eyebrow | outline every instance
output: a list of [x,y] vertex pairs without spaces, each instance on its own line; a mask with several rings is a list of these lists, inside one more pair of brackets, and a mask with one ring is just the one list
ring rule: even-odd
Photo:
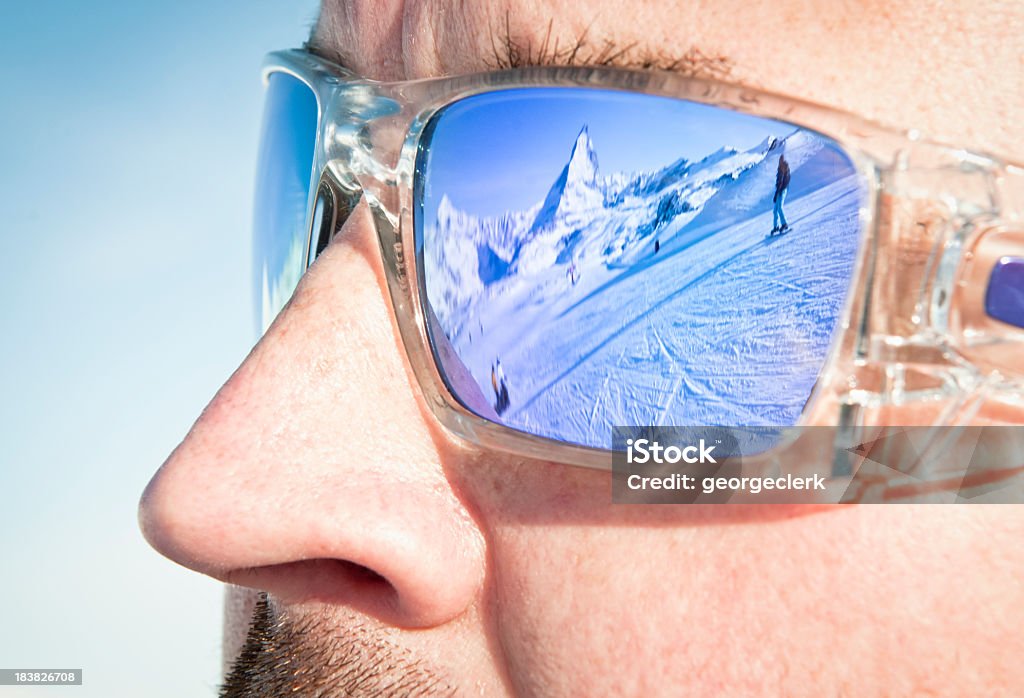
[[511,31],[509,14],[506,13],[504,26],[491,34],[492,58],[489,65],[494,69],[508,69],[537,66],[601,66],[670,71],[690,77],[726,79],[732,71],[733,62],[725,55],[705,52],[694,44],[681,55],[642,46],[637,41],[622,45],[607,37],[594,41],[590,36],[590,25],[570,44],[560,44],[557,37],[552,41],[553,20],[549,22],[543,39],[536,47],[531,40],[521,41],[514,38]]
[[[491,32],[491,57],[483,63],[489,70],[499,70],[546,66],[603,66],[676,72],[688,77],[723,80],[731,76],[733,61],[723,54],[703,51],[698,45],[691,45],[682,55],[643,46],[637,42],[622,45],[607,37],[595,40],[590,35],[590,25],[570,43],[560,43],[557,37],[552,40],[553,20],[549,21],[543,40],[536,46],[532,39],[516,40],[511,30],[509,13],[506,13],[504,24]],[[331,45],[330,39],[324,40],[317,21],[311,35],[304,45],[307,50],[324,58],[355,74],[360,74],[343,53]]]

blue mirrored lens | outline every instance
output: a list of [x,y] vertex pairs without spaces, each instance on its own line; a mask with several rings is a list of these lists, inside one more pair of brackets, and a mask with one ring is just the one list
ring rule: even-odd
[[464,99],[440,111],[428,126],[417,164],[417,238],[431,343],[445,381],[458,400],[476,414],[532,434],[608,449],[613,425],[789,426],[797,422],[825,361],[849,291],[859,245],[863,191],[853,164],[835,141],[789,124],[681,100],[586,88],[529,88],[493,92]]
[[254,261],[255,301],[260,332],[270,323],[291,295],[303,271],[306,247],[306,217],[318,123],[318,109],[316,96],[309,86],[287,73],[272,73],[268,83],[261,135],[254,203]]

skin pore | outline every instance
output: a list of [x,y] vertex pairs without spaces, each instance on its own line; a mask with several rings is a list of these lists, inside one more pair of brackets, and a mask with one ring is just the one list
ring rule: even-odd
[[[226,681],[225,695],[434,695],[609,696],[632,695],[1011,695],[1024,685],[1022,617],[1024,613],[1024,506],[880,506],[815,509],[761,506],[611,506],[607,474],[480,451],[448,436],[424,405],[397,335],[374,231],[362,206],[301,282],[292,300],[153,479],[143,497],[139,520],[153,547],[182,564],[230,583],[224,655],[246,660]],[[730,0],[696,2],[416,1],[328,2],[313,34],[312,48],[369,78],[400,79],[467,73],[526,63],[570,62],[662,67],[736,82],[829,105],[969,147],[1021,157],[1024,137],[1024,9],[1014,2],[843,2],[799,0],[759,4]]]

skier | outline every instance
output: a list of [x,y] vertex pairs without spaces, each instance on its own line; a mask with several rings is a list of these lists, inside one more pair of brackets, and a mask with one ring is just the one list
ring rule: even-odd
[[659,252],[660,248],[660,241],[656,238],[654,249],[656,255]]
[[773,225],[772,234],[779,233],[784,233],[789,230],[789,226],[784,214],[783,208],[790,181],[790,169],[788,163],[785,159],[784,155],[780,155],[776,179],[775,193],[773,199],[774,206],[773,211]]
[[499,358],[492,366],[491,373],[491,381],[496,400],[495,407],[496,412],[500,416],[508,409],[510,402],[505,375]]

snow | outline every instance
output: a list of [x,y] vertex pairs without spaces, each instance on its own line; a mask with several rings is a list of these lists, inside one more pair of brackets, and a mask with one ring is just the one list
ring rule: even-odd
[[[813,386],[842,309],[857,250],[861,196],[856,175],[846,159],[816,135],[800,130],[781,142],[771,138],[744,152],[726,146],[693,163],[681,159],[655,172],[600,174],[595,146],[584,125],[571,149],[569,160],[543,201],[529,210],[481,219],[457,210],[445,196],[437,205],[437,225],[424,232],[426,294],[444,337],[446,373],[475,381],[471,409],[523,430],[583,444],[607,448],[614,425],[789,425],[795,421]],[[793,175],[785,212],[795,230],[781,237],[768,238],[778,156],[783,147]],[[490,370],[499,358],[507,375],[511,406],[500,418],[479,403],[493,397]]]

